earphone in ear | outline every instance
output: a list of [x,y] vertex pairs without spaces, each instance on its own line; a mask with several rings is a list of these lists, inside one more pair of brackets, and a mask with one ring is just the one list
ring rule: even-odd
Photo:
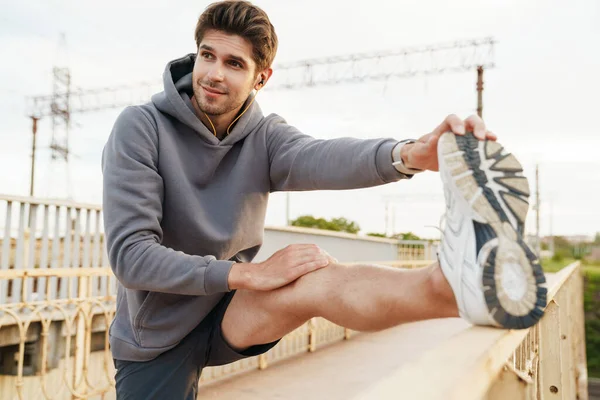
[[264,85],[264,80],[260,79],[262,80],[258,83],[261,85]]

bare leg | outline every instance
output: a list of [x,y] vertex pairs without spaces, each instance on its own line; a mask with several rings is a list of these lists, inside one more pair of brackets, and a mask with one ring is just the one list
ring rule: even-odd
[[457,307],[453,293],[437,263],[428,267],[414,270],[405,270],[383,266],[367,265],[346,266],[335,264],[303,276],[291,284],[276,290],[266,292],[239,290],[230,303],[222,323],[224,336],[234,348],[240,349],[277,340],[301,325],[312,317],[321,316],[339,325],[358,331],[377,331],[403,323],[427,319],[458,316]]

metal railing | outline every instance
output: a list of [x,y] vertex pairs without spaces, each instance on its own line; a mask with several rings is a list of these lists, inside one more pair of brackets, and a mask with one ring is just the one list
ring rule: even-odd
[[[385,378],[361,398],[368,399],[406,398],[425,399],[566,399],[587,399],[587,386],[583,317],[582,280],[579,264],[573,264],[550,279],[549,303],[545,315],[539,324],[528,330],[506,331],[492,328],[472,327],[442,343],[402,369]],[[88,268],[75,270],[21,270],[15,278],[24,280],[52,276],[76,281],[79,292],[72,298],[34,301],[30,303],[0,305],[3,314],[0,336],[17,336],[16,349],[4,363],[9,359],[17,364],[14,373],[0,375],[0,399],[85,399],[114,397],[114,370],[108,346],[108,328],[115,312],[115,297],[109,291],[90,297],[92,279],[103,276],[114,281],[108,268]],[[206,368],[199,383],[204,384],[254,369],[263,369],[279,361],[302,353],[311,352],[330,343],[352,338],[353,332],[320,318],[314,318],[285,337],[276,347],[266,354],[223,366]],[[15,273],[3,271],[0,278],[15,277]]]
[[400,240],[398,247],[398,260],[436,260],[437,248],[440,243],[436,241],[420,240]]
[[[79,399],[114,398],[114,369],[108,343],[108,329],[115,313],[116,281],[108,265],[103,242],[101,210],[99,206],[10,196],[0,196],[0,228],[4,227],[0,243],[0,399]],[[464,399],[587,399],[582,277],[579,264],[575,263],[549,279],[548,305],[545,316],[539,324],[528,330],[508,331],[479,327],[473,327],[451,338],[404,368],[381,380],[364,398]],[[250,370],[264,369],[277,362],[302,353],[312,352],[330,343],[351,339],[353,332],[320,318],[314,318],[287,336],[268,353],[227,365],[205,369],[199,382],[203,385]],[[435,246],[420,242],[399,243],[399,254],[404,256],[403,260],[376,263],[408,268],[426,266]]]
[[[47,270],[106,267],[108,263],[103,241],[102,216],[101,206],[53,200],[1,195],[0,200],[0,223],[4,228],[0,237],[0,269],[4,274],[11,269],[14,274],[10,280],[3,279],[0,283],[0,304],[10,304],[29,303],[46,299],[50,300],[71,298],[79,291],[75,280],[68,281],[65,276],[31,275],[25,277],[20,275],[20,270]],[[91,282],[91,295],[107,290],[108,279],[106,275],[101,274]]]
[[538,399],[587,400],[587,375],[585,348],[583,296],[583,279],[579,263],[574,263],[549,278],[548,306],[540,323],[527,330],[504,330],[482,327],[472,327],[431,349],[420,357],[382,380],[371,390],[362,394],[356,399],[393,399],[400,398],[430,400],[505,400]]

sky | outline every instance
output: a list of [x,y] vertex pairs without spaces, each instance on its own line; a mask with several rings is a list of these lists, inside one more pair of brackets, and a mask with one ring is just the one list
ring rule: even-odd
[[[596,0],[542,0],[368,1],[267,0],[254,2],[268,13],[280,40],[275,64],[313,58],[377,51],[487,37],[495,38],[494,68],[485,71],[483,116],[488,128],[497,134],[501,143],[520,160],[535,192],[535,166],[539,168],[541,234],[591,235],[600,230],[600,212],[597,199],[600,189],[600,130],[597,116],[600,88],[600,3]],[[27,117],[26,96],[52,94],[52,66],[68,66],[74,88],[89,89],[148,81],[160,82],[166,62],[196,50],[193,35],[196,19],[210,2],[137,0],[96,2],[76,0],[12,1],[0,0],[0,133],[0,194],[28,195],[31,157],[31,121]],[[325,139],[341,137],[414,139],[433,130],[448,114],[455,113],[464,118],[476,112],[476,71],[429,76],[283,91],[263,91],[257,99],[265,115],[276,112],[308,135]],[[291,219],[308,214],[326,218],[343,217],[358,222],[363,232],[413,232],[426,237],[438,237],[437,229],[444,206],[439,175],[428,171],[407,181],[361,190],[292,193],[289,197]],[[39,121],[35,195],[66,198],[89,203],[101,203],[100,153],[120,110],[106,110],[87,114],[73,114],[70,140],[72,154],[69,165],[51,161],[49,147],[52,130],[49,118]],[[281,226],[286,224],[286,194],[272,194],[266,220],[267,225]],[[530,210],[526,230],[535,231],[534,210]]]

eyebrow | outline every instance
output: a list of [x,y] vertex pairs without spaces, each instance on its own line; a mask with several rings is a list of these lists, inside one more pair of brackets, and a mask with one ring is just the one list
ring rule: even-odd
[[[242,57],[230,54],[228,54],[227,57],[228,58],[239,62],[243,64],[243,65],[247,65],[248,64],[247,60]],[[212,52],[216,52],[214,48],[208,45],[204,44],[203,43],[200,47],[200,49],[204,49]]]

